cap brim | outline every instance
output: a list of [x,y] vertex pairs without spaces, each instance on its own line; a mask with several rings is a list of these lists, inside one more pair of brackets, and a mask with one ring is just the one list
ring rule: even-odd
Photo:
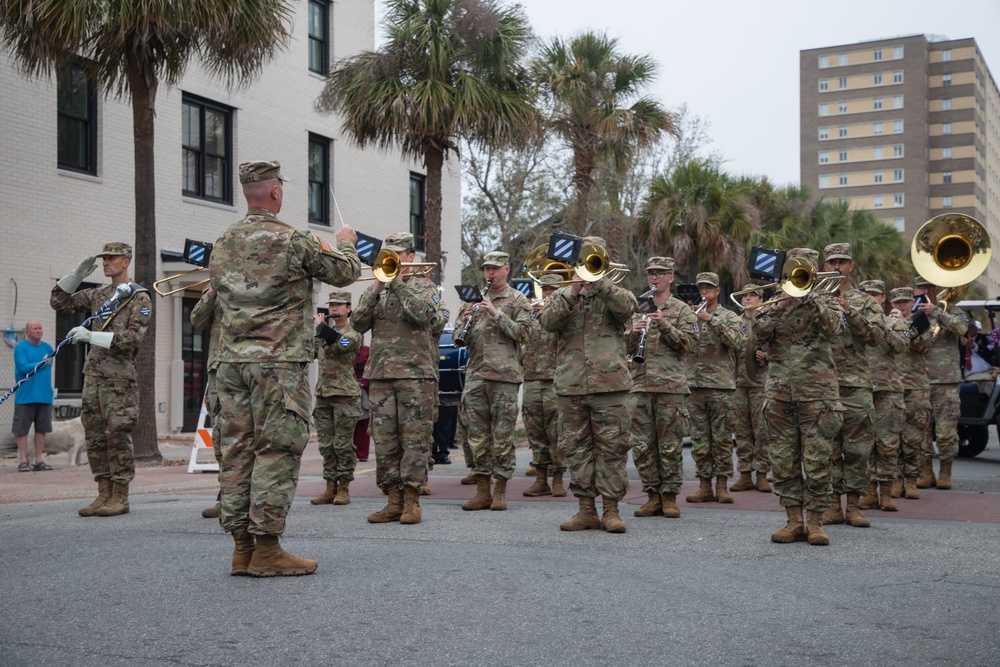
[[843,254],[833,254],[825,257],[824,261],[827,261],[835,259],[843,259],[850,260],[854,259],[851,256]]
[[128,258],[129,255],[122,253],[101,253],[94,256],[98,258],[111,257],[115,257],[119,256]]
[[408,248],[402,246],[396,245],[389,245],[388,244],[381,246],[385,249],[391,250],[395,252],[404,252],[408,250]]

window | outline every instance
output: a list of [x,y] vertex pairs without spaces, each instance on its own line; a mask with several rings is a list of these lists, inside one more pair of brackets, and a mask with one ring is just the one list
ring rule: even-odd
[[952,196],[944,196],[942,199],[942,208],[951,208],[953,205],[953,200]]
[[827,116],[828,114],[828,104],[820,104],[818,113],[820,117]]
[[873,85],[882,85],[882,76],[884,76],[880,73],[877,73],[873,75]]
[[838,57],[838,65],[840,66],[844,66],[848,65],[848,58],[847,54],[839,54]]
[[829,135],[828,128],[824,127],[820,128],[819,129],[819,140],[827,140]]
[[951,159],[952,157],[952,148],[950,147],[946,147],[942,149],[942,153],[941,158],[944,159]]
[[847,186],[848,184],[848,179],[847,175],[840,175],[838,181],[840,186]]
[[895,206],[900,207],[904,205],[904,194],[899,193],[893,196]]
[[842,114],[848,113],[848,103],[844,101],[838,103],[838,111],[841,115]]
[[942,128],[941,130],[943,135],[950,135],[952,132],[952,124],[950,123],[944,123],[942,124]]
[[904,75],[903,71],[895,71],[893,74],[893,84],[899,84],[903,83]]
[[875,49],[873,53],[873,60],[877,61],[881,61],[883,58],[883,52],[881,48],[877,49]]
[[873,175],[873,182],[876,183],[882,183],[883,181],[883,173],[879,171],[880,172],[875,172]]
[[952,53],[950,49],[946,49],[942,51],[942,59],[941,57],[942,62],[950,62],[952,58]]
[[882,159],[883,155],[883,148],[881,147],[877,147],[873,148],[873,158],[876,159]]
[[950,98],[946,98],[941,101],[943,111],[947,111],[952,109],[952,101]]
[[848,136],[848,130],[847,126],[840,126],[838,130],[838,135],[840,138],[844,138]]
[[904,130],[904,120],[893,120],[893,133],[902,133]]
[[943,172],[942,177],[942,179],[943,183],[948,184],[952,183],[952,172]]
[[821,189],[829,187],[829,176],[825,175],[821,175],[819,178],[819,186]]
[[826,79],[823,79],[819,80],[819,91],[822,92],[826,92],[828,89],[828,80]]
[[329,62],[329,2],[325,0],[310,0],[308,10],[309,69],[310,71],[322,74],[327,73]]
[[819,154],[819,164],[827,164],[829,161],[829,152],[825,151],[821,151]]
[[[59,398],[81,396],[83,383],[83,370],[85,359],[88,349],[86,345],[66,345],[60,353],[54,368],[54,386],[59,392]],[[82,324],[88,316],[86,313],[68,313],[56,312],[56,332],[55,341],[63,340],[71,329]],[[80,289],[99,287],[96,283],[85,282],[80,285]]]
[[828,56],[824,55],[818,57],[818,68],[823,69],[829,67],[829,61]]
[[330,226],[330,200],[329,195],[331,183],[330,174],[330,162],[329,155],[330,141],[318,135],[309,134],[308,147],[308,219],[310,223]]
[[897,144],[893,146],[893,153],[894,157],[902,157],[904,154],[904,144]]
[[873,135],[881,135],[883,132],[883,123],[879,122],[873,123]]
[[904,182],[904,169],[895,169],[893,172],[894,182]]
[[228,203],[232,203],[232,192],[230,175],[232,162],[231,131],[231,109],[194,96],[184,95],[182,103],[182,135],[183,195]]
[[410,200],[410,230],[414,237],[416,250],[425,251],[426,230],[425,225],[425,176],[411,172],[409,184]]
[[883,208],[883,196],[877,195],[873,197],[873,208]]
[[904,95],[894,95],[893,98],[893,109],[902,109],[904,106]]
[[943,86],[951,86],[952,82],[952,75],[950,74],[944,74],[946,75],[942,75],[942,79],[941,84]]
[[839,152],[838,158],[840,162],[846,162],[848,159],[848,151],[844,150],[840,151]]
[[904,54],[904,46],[895,46],[893,49],[893,58],[898,60],[903,58]]
[[57,72],[57,163],[59,168],[91,174],[97,174],[97,104],[94,84],[78,64],[71,64]]
[[876,110],[881,110],[883,107],[883,103],[882,98],[878,97],[877,97],[873,99],[873,109]]
[[897,232],[903,233],[905,230],[905,218],[893,218],[893,225]]
[[847,89],[848,86],[848,82],[847,77],[840,77],[838,81],[838,83],[839,89],[844,90],[842,89]]

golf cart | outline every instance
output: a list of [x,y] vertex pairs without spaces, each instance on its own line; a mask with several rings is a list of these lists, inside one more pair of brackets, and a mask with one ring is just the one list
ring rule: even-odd
[[[975,457],[986,448],[989,438],[989,425],[996,425],[1000,436],[1000,378],[995,378],[990,381],[963,381],[960,387],[960,417],[958,421],[959,451],[957,456],[968,458]],[[979,320],[983,326],[983,333],[988,333],[996,328],[996,316],[1000,311],[1000,299],[987,301],[962,301],[956,304],[960,308],[969,314],[970,321]],[[993,368],[1000,367],[1000,344],[992,350],[985,349],[981,344],[979,353]]]

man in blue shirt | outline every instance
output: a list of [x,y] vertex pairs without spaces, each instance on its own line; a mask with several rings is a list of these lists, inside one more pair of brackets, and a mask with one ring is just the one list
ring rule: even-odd
[[[48,360],[32,378],[18,388],[15,397],[15,411],[12,430],[16,439],[19,457],[19,472],[40,471],[53,469],[43,459],[46,434],[52,431],[53,388],[51,373],[52,360]],[[40,321],[29,321],[26,326],[26,339],[17,344],[14,351],[16,380],[20,381],[53,350],[52,346],[42,341],[43,330]],[[27,453],[27,435],[34,423],[34,465],[29,465]]]

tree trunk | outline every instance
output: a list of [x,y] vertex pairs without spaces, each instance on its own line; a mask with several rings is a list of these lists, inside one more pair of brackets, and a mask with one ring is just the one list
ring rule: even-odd
[[[426,192],[425,249],[426,261],[438,263],[440,268],[442,236],[441,238],[442,190],[442,175],[444,155],[441,150],[434,148],[428,148],[425,153],[425,164],[427,169]],[[435,283],[440,284],[442,279],[440,269],[431,274]]]
[[[158,83],[154,73],[145,74],[140,63],[130,62],[128,74],[133,115],[135,206],[135,254],[133,280],[149,290],[156,278],[157,264],[156,250],[154,152],[155,101]],[[139,348],[136,360],[139,381],[139,419],[133,433],[135,459],[160,460],[161,456],[158,448],[155,404],[156,310],[156,297],[153,296],[152,313],[145,336]]]

